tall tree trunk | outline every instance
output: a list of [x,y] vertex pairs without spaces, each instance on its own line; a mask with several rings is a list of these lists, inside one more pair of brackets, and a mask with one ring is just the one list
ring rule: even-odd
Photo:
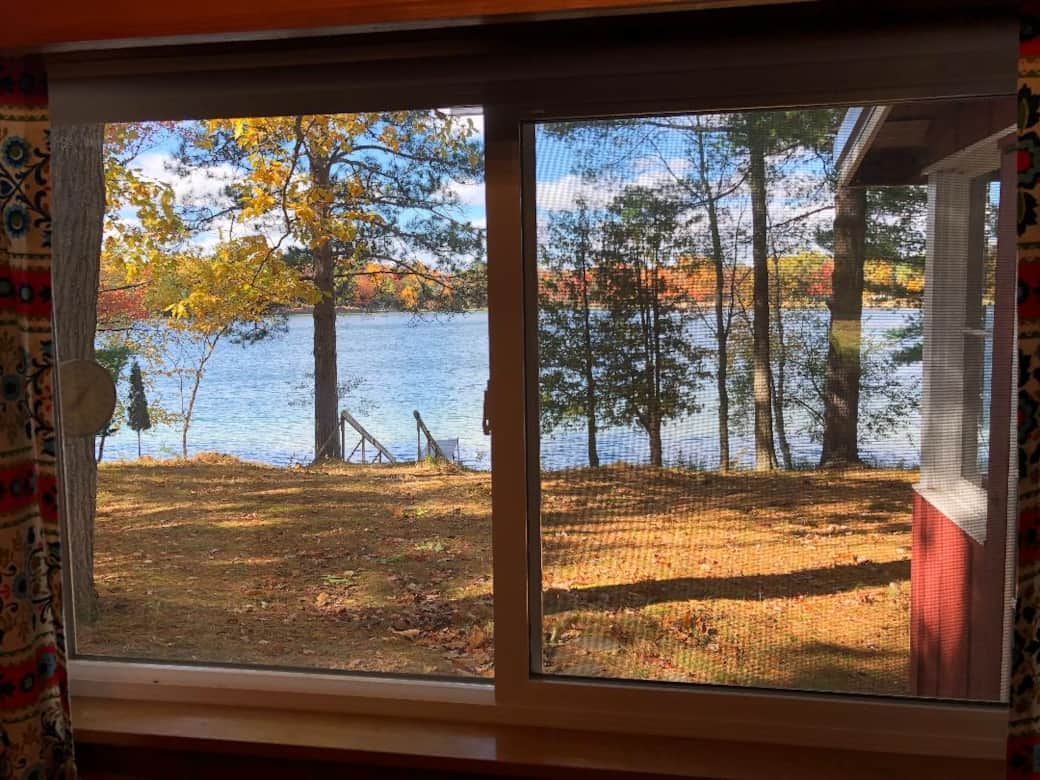
[[[313,306],[314,410],[315,460],[342,458],[339,435],[339,408],[336,321],[335,264],[331,243],[326,240],[318,244],[314,251],[314,282],[321,299]],[[328,162],[312,156],[310,162],[313,185],[323,190],[329,190],[331,174]]]
[[342,458],[339,440],[339,413],[335,294],[334,283],[334,264],[331,247],[327,242],[317,248],[315,252],[315,283],[321,298],[313,308],[314,403],[315,415],[315,460]]
[[597,435],[597,428],[594,402],[587,400],[587,441],[588,461],[590,467],[595,468],[599,467],[600,463],[598,452]]
[[[141,432],[139,429],[137,432],[137,439],[138,459],[142,458],[141,457]],[[103,441],[102,444],[103,447]],[[99,459],[100,462],[100,456]]]
[[592,329],[590,305],[588,288],[589,283],[587,263],[583,262],[582,267],[582,277],[580,281],[582,292],[582,302],[584,365],[586,393],[585,404],[587,435],[587,445],[589,466],[594,468],[600,466],[597,441],[597,425],[596,414],[597,410],[596,381],[594,368],[595,362],[595,355],[592,340]]
[[858,412],[861,366],[861,327],[864,278],[866,211],[866,191],[862,188],[840,187],[836,194],[833,273],[824,400],[824,431],[820,464],[824,466],[845,463],[858,463]]
[[724,309],[725,275],[724,254],[718,215],[717,197],[712,189],[703,133],[697,133],[698,144],[697,149],[700,184],[708,216],[712,258],[715,275],[714,303],[717,362],[716,379],[718,403],[719,468],[723,471],[731,469],[729,442],[728,353],[728,329]]
[[660,278],[660,260],[661,248],[657,245],[654,252],[654,262],[650,288],[651,292],[652,352],[653,361],[650,447],[651,453],[651,465],[659,467],[663,466],[663,450],[661,437],[662,417],[662,384],[661,375],[662,367],[660,295],[663,293]]
[[787,438],[784,407],[786,398],[786,347],[783,314],[783,300],[779,261],[779,256],[774,249],[773,255],[774,269],[774,298],[773,311],[775,316],[777,339],[776,372],[771,371],[770,375],[776,436],[780,449],[784,468],[790,471],[793,467],[793,459],[790,444]]
[[753,378],[755,446],[755,469],[770,470],[776,468],[777,462],[773,438],[770,383],[770,326],[769,277],[767,243],[767,214],[765,152],[761,129],[757,126],[760,119],[751,118],[748,130],[749,176],[752,218],[753,284]]
[[95,463],[100,463],[103,458],[103,453],[107,437],[107,433],[102,433],[100,436],[100,441],[99,441],[96,455],[95,459]]
[[184,413],[184,419],[182,425],[182,457],[188,459],[188,434],[192,420],[194,407],[197,397],[198,389],[202,378],[201,372],[195,371],[193,378],[193,384],[187,407]]
[[[60,362],[76,359],[94,360],[101,247],[105,201],[103,158],[103,125],[55,126],[51,132],[54,230],[53,292],[56,316],[55,323],[56,355]],[[98,613],[98,600],[93,574],[97,477],[93,436],[63,438],[61,448],[64,510],[67,527],[66,563],[70,568],[73,604],[76,619],[83,623],[94,622]]]
[[659,416],[655,415],[650,418],[648,429],[650,456],[650,465],[660,468],[663,464],[663,452],[661,426],[661,421]]
[[731,468],[729,438],[728,356],[728,342],[729,330],[724,311],[724,293],[726,284],[724,258],[716,204],[713,197],[709,197],[707,202],[715,276],[714,306],[715,312],[717,360],[716,381],[717,386],[718,408],[719,469],[726,472]]
[[339,446],[339,375],[336,363],[336,296],[332,247],[327,242],[320,245],[314,253],[314,281],[321,298],[314,306],[314,460],[343,458]]

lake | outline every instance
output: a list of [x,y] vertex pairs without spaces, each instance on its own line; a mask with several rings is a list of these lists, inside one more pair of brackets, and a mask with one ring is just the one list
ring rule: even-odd
[[[417,409],[436,438],[459,438],[461,459],[468,467],[490,468],[490,439],[481,432],[482,402],[488,374],[487,312],[419,318],[407,313],[339,314],[337,325],[340,381],[349,386],[340,403],[399,459],[416,458],[416,426],[412,411]],[[287,333],[246,347],[227,341],[220,343],[210,361],[200,389],[189,437],[189,454],[219,452],[278,465],[305,464],[313,458],[312,331],[310,314],[289,315]],[[697,386],[701,411],[666,424],[663,433],[665,461],[709,468],[717,466],[717,417],[713,379]],[[911,412],[896,433],[873,440],[865,433],[860,444],[863,458],[880,465],[913,467],[918,461],[918,416]],[[599,442],[601,462],[645,462],[648,458],[646,435],[639,429],[610,428],[601,432]],[[546,469],[582,465],[586,460],[584,428],[555,431],[542,442],[542,461]],[[149,383],[149,400],[175,413],[190,390],[177,376],[165,376],[142,365]],[[180,455],[180,432],[177,426],[157,425],[142,435],[142,453],[157,458]],[[808,433],[808,418],[792,410],[787,420],[789,438],[796,461],[811,462],[818,458],[819,446]],[[875,309],[864,311],[864,339],[878,338],[907,322],[910,310]],[[137,435],[125,426],[105,443],[104,461],[137,457]],[[731,435],[731,453],[739,463],[750,464],[754,452],[750,431],[740,426]],[[911,388],[919,379],[919,363],[900,369],[898,381]],[[826,312],[821,310],[809,318],[812,327],[826,328]],[[711,344],[708,332],[695,328],[690,337],[706,346]],[[120,383],[120,396],[126,398],[126,380]],[[357,443],[348,431],[348,451]]]

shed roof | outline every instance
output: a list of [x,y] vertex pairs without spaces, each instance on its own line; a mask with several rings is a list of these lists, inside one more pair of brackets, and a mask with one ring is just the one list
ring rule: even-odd
[[1014,132],[1015,98],[1009,96],[956,100],[907,102],[897,104],[849,108],[835,142],[835,157],[840,183],[852,186],[890,186],[925,183],[928,166],[991,137],[998,137]]

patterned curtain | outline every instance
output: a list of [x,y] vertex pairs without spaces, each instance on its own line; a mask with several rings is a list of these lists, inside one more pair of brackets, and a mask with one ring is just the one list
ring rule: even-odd
[[1018,120],[1019,125],[1018,182],[1018,247],[1019,434],[1018,555],[1017,596],[1013,643],[1010,730],[1008,744],[1008,777],[1020,778],[1040,776],[1040,609],[1040,222],[1038,218],[1038,200],[1040,196],[1040,1],[1023,4],[1019,62]]
[[64,629],[61,607],[61,547],[59,541],[53,412],[50,246],[49,120],[44,72],[39,60],[0,60],[0,780],[37,780],[75,777],[66,680]]

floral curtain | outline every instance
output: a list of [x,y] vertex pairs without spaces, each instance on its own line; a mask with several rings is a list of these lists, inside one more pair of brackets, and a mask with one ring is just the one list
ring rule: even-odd
[[1040,776],[1040,598],[1040,221],[1037,216],[1040,196],[1040,1],[1023,4],[1023,19],[1019,53],[1018,121],[1019,125],[1018,239],[1019,243],[1018,315],[1019,367],[1019,432],[1018,557],[1017,596],[1013,643],[1010,730],[1008,745],[1008,776],[1016,778]]
[[0,779],[37,780],[75,777],[68,705],[63,616],[61,609],[61,550],[58,524],[52,372],[49,126],[46,85],[41,61],[0,59]]

